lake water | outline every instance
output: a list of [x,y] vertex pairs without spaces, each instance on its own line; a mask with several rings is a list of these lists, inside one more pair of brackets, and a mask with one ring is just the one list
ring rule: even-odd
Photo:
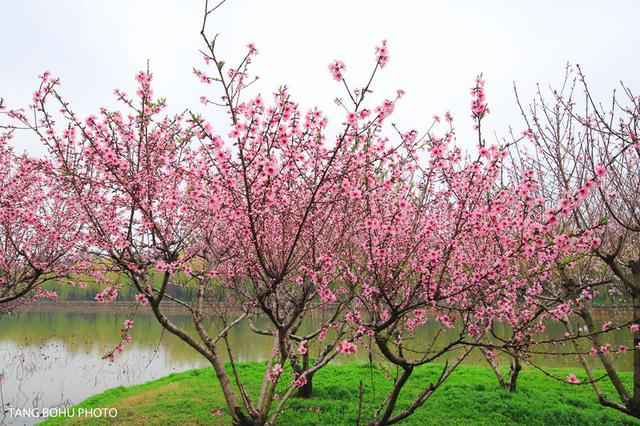
[[[90,396],[116,386],[127,386],[144,382],[175,372],[206,366],[206,361],[196,352],[170,333],[164,332],[150,312],[137,314],[132,332],[133,340],[124,353],[117,355],[114,363],[102,360],[102,356],[119,342],[119,330],[128,315],[124,309],[100,309],[92,305],[63,307],[34,306],[21,311],[14,317],[0,316],[0,402],[3,407],[37,408],[64,407],[76,404]],[[247,324],[242,323],[230,333],[230,341],[239,361],[265,360],[271,348],[271,337],[254,335]],[[579,367],[575,356],[537,356],[535,362],[552,367]],[[601,310],[599,316],[600,322],[610,319],[622,321],[629,314],[622,311]],[[0,411],[0,424],[22,425],[35,423],[35,419],[12,418]],[[436,328],[428,323],[416,335],[415,340],[428,339],[434,335]],[[190,316],[178,312],[171,318],[182,326],[192,329]],[[623,369],[631,368],[632,354],[616,355],[616,363]],[[614,348],[623,343],[631,347],[631,337],[627,332],[615,335]],[[565,331],[556,324],[548,327],[547,336],[560,336]],[[485,364],[484,359],[475,351],[465,362],[475,364]],[[356,358],[363,361],[368,357],[363,350],[355,357],[338,359],[337,362],[352,361]],[[563,349],[556,347],[547,349],[556,352]],[[212,330],[220,326],[215,322],[211,325]]]

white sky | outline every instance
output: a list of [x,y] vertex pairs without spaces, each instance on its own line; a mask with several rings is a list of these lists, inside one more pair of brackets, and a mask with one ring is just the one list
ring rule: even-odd
[[[396,110],[394,121],[404,129],[424,129],[435,115],[451,110],[455,117],[459,143],[471,147],[474,142],[469,115],[469,90],[475,75],[483,71],[487,84],[487,96],[492,112],[485,125],[499,136],[505,135],[509,124],[519,131],[525,128],[517,113],[511,85],[515,79],[524,101],[534,96],[536,82],[558,86],[563,79],[565,62],[580,63],[596,96],[605,101],[621,79],[632,88],[639,89],[640,1],[618,1],[408,1],[288,0],[284,1],[228,0],[211,19],[208,31],[221,33],[218,54],[230,64],[243,52],[247,42],[255,42],[260,52],[251,68],[261,79],[252,90],[268,95],[285,82],[304,109],[318,105],[327,111],[335,123],[343,119],[332,100],[343,95],[342,88],[331,77],[326,66],[335,58],[345,61],[351,85],[361,85],[374,63],[374,45],[387,38],[392,59],[373,86],[377,95],[393,95],[398,87],[408,92]],[[176,111],[189,107],[202,111],[198,96],[212,94],[191,74],[192,66],[202,67],[200,29],[203,5],[200,0],[64,1],[5,0],[0,3],[0,23],[2,55],[0,62],[0,93],[8,107],[27,106],[37,85],[36,76],[47,68],[62,79],[64,93],[78,113],[95,113],[100,105],[113,106],[113,88],[134,92],[134,75],[149,59],[154,76],[156,94],[168,98],[169,106]],[[18,149],[40,154],[39,143],[26,135],[17,138]],[[215,126],[221,117],[209,112]]]

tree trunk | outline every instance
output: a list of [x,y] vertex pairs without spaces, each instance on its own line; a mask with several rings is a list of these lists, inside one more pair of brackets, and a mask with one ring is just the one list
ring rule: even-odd
[[512,356],[509,378],[508,383],[505,377],[500,370],[499,366],[496,362],[495,359],[488,355],[486,351],[481,349],[481,351],[489,365],[493,371],[498,381],[501,388],[507,390],[511,392],[515,392],[517,385],[517,380],[520,372],[522,368],[519,360],[517,356]]
[[[628,409],[632,412],[634,416],[640,418],[640,347],[639,349],[640,341],[640,333],[633,333],[633,352],[634,356],[633,369],[633,396],[626,404]],[[635,290],[633,293],[634,322],[637,322],[640,318],[640,295]]]
[[[616,370],[611,361],[611,359],[608,354],[599,352],[598,356],[612,384],[616,390],[620,398],[627,407],[628,405],[630,397]],[[589,310],[585,308],[580,311],[580,313],[584,320],[589,333],[596,333],[589,336],[595,348],[599,349],[603,344],[597,331],[593,318]]]
[[178,326],[169,319],[160,309],[160,301],[150,303],[152,310],[157,319],[164,328],[181,339],[205,357],[213,367],[232,419],[233,426],[256,426],[255,421],[244,413],[237,401],[227,372],[224,365],[217,352],[215,345],[207,335],[200,318],[194,318],[194,323],[204,345],[198,341],[183,329]]
[[307,381],[303,386],[298,388],[297,394],[297,397],[306,399],[312,397],[313,395],[313,384],[312,380],[313,378],[313,374],[309,375],[307,375]]
[[515,355],[512,359],[511,369],[510,373],[508,390],[511,392],[516,392],[517,380],[520,372],[522,368],[519,360]]
[[481,348],[480,350],[489,365],[494,373],[498,381],[500,388],[507,389],[507,385],[500,370],[498,365],[493,357],[489,355],[487,350]]
[[227,372],[224,365],[218,357],[214,357],[209,359],[209,360],[213,367],[219,382],[228,406],[232,412],[230,412],[232,419],[232,426],[255,426],[256,424],[253,420],[244,413],[235,399],[235,395]]
[[[314,374],[307,374],[306,378],[307,382],[297,390],[296,397],[306,399],[313,396],[313,378]],[[310,367],[309,360],[309,354],[307,351],[302,357],[302,366],[296,363],[293,366],[297,374],[301,374],[303,371],[307,371]]]

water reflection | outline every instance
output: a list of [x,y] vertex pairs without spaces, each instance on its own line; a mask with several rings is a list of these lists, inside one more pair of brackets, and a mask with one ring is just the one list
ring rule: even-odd
[[[119,341],[119,330],[127,316],[126,312],[110,311],[96,311],[90,307],[86,309],[52,310],[46,311],[40,307],[20,312],[19,317],[0,317],[0,402],[4,406],[30,408],[63,407],[75,404],[92,395],[113,387],[142,383],[168,374],[207,365],[202,357],[176,337],[163,331],[151,313],[140,313],[136,316],[132,342],[124,353],[118,355],[112,364],[100,358]],[[246,323],[242,323],[230,333],[229,339],[239,361],[264,360],[272,347],[270,337],[255,335]],[[549,367],[578,367],[576,356],[558,356],[538,355],[533,361]],[[437,331],[434,321],[429,321],[413,336],[416,342],[429,341]],[[630,313],[620,310],[601,310],[598,317],[601,323],[607,320],[623,321]],[[621,343],[631,347],[631,335],[626,330],[613,336],[612,347],[617,348]],[[188,330],[193,330],[190,316],[176,312],[171,319]],[[616,364],[622,369],[631,369],[632,353],[614,357]],[[550,324],[543,336],[558,337],[564,335],[564,328],[557,324]],[[564,347],[547,345],[538,349],[544,352],[572,351],[571,345]],[[486,363],[480,353],[473,352],[466,362],[476,364]],[[310,329],[322,318],[310,318],[302,328]],[[25,424],[25,420],[5,417],[4,422],[11,424]],[[355,358],[365,362],[367,354],[362,350]],[[222,325],[215,321],[210,326],[212,333]],[[338,362],[353,361],[353,357],[338,359]],[[4,419],[0,412],[0,425]],[[266,322],[256,325],[266,327]],[[35,423],[31,419],[27,424]]]

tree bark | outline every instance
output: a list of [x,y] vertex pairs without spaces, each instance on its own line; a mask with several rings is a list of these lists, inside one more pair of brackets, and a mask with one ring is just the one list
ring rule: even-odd
[[[626,405],[628,409],[632,412],[634,416],[640,418],[640,347],[639,349],[640,341],[640,333],[633,333],[633,352],[634,356],[633,369],[633,395]],[[634,322],[638,321],[640,317],[640,295],[635,290],[633,294]]]
[[309,398],[313,396],[313,384],[312,380],[313,378],[313,374],[309,374],[306,376],[307,380],[307,381],[303,386],[299,387],[296,397],[303,398],[305,399]]
[[[298,390],[296,396],[300,398],[306,399],[313,396],[313,379],[314,373],[306,375],[307,382],[302,386]],[[301,371],[299,365],[295,362],[294,368],[299,369],[298,374],[309,369],[309,354],[308,352],[301,356],[303,360]]]
[[517,381],[520,372],[522,368],[519,360],[516,355],[512,359],[512,361],[510,373],[508,390],[515,393],[517,385]]
[[488,355],[487,351],[482,348],[481,347],[481,351],[487,362],[493,371],[498,381],[500,388],[507,389],[507,385],[501,372],[500,371],[499,367],[495,361],[492,357]]
[[[612,363],[608,354],[599,352],[599,358],[610,380],[624,404],[627,405],[630,399],[630,397],[615,368]],[[584,319],[590,333],[596,333],[596,327],[590,312],[588,309],[583,309],[579,312]],[[599,334],[591,334],[591,340],[598,351],[602,344]]]

